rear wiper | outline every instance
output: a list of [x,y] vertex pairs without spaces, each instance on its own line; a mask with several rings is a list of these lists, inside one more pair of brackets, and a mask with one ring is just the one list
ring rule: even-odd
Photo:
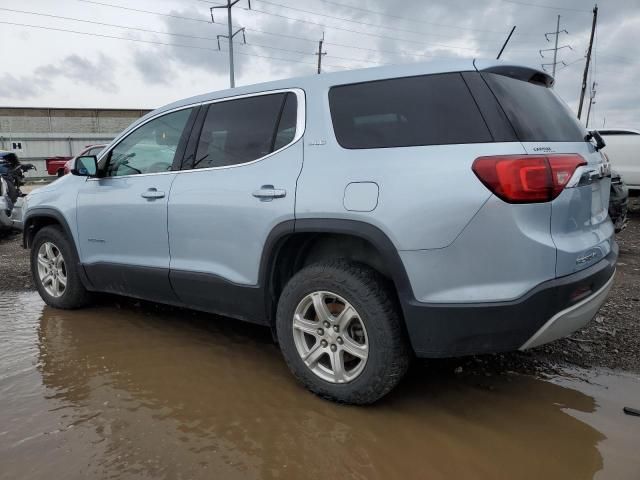
[[592,130],[588,132],[588,134],[584,137],[585,141],[589,142],[593,139],[594,139],[596,143],[595,147],[597,151],[605,147],[606,145],[602,137],[597,130]]

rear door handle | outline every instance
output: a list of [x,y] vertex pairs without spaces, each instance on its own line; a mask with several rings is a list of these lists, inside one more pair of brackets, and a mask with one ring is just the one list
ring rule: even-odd
[[272,185],[264,185],[259,189],[252,193],[253,196],[260,199],[262,201],[270,201],[276,198],[282,198],[286,196],[286,190],[282,189],[277,189]]
[[152,200],[155,199],[159,199],[164,197],[165,193],[161,191],[159,191],[155,188],[151,187],[153,188],[149,188],[146,192],[141,193],[141,197]]

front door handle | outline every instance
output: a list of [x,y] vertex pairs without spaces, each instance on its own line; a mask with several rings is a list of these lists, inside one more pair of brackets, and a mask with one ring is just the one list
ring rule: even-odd
[[146,192],[141,193],[141,197],[151,200],[156,199],[164,198],[165,194],[164,192],[160,191],[159,191],[155,188],[151,187],[153,188],[149,188]]
[[282,189],[277,189],[272,185],[264,185],[259,189],[252,193],[253,196],[260,199],[262,201],[270,201],[276,198],[282,198],[286,196],[286,190]]

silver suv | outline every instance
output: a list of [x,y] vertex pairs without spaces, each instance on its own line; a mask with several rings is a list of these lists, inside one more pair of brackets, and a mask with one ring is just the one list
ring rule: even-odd
[[29,195],[25,205],[24,246],[31,249],[32,274],[44,302],[59,309],[86,306],[92,292],[109,292],[220,314],[271,327],[292,373],[315,394],[341,402],[364,404],[380,399],[400,381],[412,357],[445,357],[532,348],[570,333],[592,319],[611,287],[618,250],[607,211],[610,182],[609,167],[593,140],[551,89],[553,79],[540,70],[494,62],[472,61],[369,69],[274,82],[208,94],[170,104],[138,120],[95,157],[79,157],[71,174]]

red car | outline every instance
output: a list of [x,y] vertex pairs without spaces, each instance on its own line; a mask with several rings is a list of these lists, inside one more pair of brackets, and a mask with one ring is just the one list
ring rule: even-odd
[[47,173],[50,175],[56,175],[59,177],[65,174],[65,164],[73,157],[67,156],[56,156],[54,157],[46,158],[45,161]]
[[104,148],[107,144],[98,144],[94,145],[89,145],[82,151],[77,155],[73,157],[65,162],[64,167],[63,175],[70,173],[73,168],[74,163],[76,158],[82,156],[88,156],[92,155],[97,156]]

